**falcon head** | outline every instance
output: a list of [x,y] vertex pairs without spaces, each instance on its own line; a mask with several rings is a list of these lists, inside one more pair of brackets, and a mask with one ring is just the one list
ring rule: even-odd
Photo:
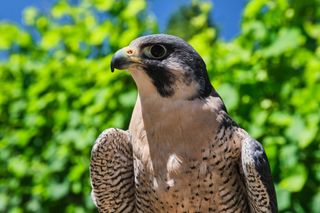
[[191,100],[197,98],[204,98],[210,95],[213,89],[208,77],[205,63],[198,53],[188,44],[183,40],[175,36],[163,34],[157,34],[140,37],[134,40],[127,46],[117,51],[114,55],[111,62],[111,72],[115,69],[127,69],[131,74],[137,85],[140,96],[152,96],[156,95],[164,98],[185,99]]

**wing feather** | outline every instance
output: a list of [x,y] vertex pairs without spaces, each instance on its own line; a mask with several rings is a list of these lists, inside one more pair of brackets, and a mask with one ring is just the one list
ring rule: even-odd
[[269,163],[267,157],[263,148],[261,144],[251,138],[247,138],[242,144],[241,155],[241,164],[243,172],[245,183],[247,190],[248,198],[252,211],[257,213],[268,212],[277,213],[277,205],[276,196],[271,174]]
[[100,212],[115,212],[119,213],[126,212],[130,213],[135,212],[135,193],[134,180],[133,157],[132,151],[131,136],[129,132],[117,129],[107,129],[100,134],[100,135],[97,139],[91,153],[90,172],[92,191],[92,198],[95,204],[98,208]]

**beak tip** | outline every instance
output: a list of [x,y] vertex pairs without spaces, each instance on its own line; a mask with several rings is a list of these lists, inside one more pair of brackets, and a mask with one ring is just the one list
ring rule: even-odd
[[128,56],[124,51],[125,50],[121,49],[114,54],[111,60],[110,66],[111,70],[112,74],[113,73],[115,69],[123,69],[128,68],[128,67],[132,62]]
[[111,70],[112,74],[113,73],[116,65],[114,64],[116,63],[115,56],[113,56],[111,60],[110,66]]

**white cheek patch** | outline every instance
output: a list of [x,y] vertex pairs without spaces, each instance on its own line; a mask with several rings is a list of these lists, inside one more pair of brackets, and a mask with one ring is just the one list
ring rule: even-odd
[[182,68],[180,63],[176,61],[169,61],[171,62],[166,64],[166,65],[170,70],[183,72],[183,68]]

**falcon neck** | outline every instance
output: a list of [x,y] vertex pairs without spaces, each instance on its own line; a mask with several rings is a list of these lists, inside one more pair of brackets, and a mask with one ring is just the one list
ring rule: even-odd
[[170,98],[164,98],[160,96],[150,96],[144,97],[139,93],[135,109],[142,119],[146,130],[152,129],[156,131],[154,126],[161,126],[162,129],[172,125],[174,122],[173,128],[180,128],[184,129],[185,126],[191,125],[198,122],[204,122],[203,124],[210,120],[216,116],[216,112],[224,108],[223,102],[221,101],[220,97],[216,96],[210,96],[205,99],[181,100],[174,99]]
[[129,129],[135,139],[133,145],[134,152],[141,156],[142,161],[153,166],[151,166],[156,174],[167,174],[160,171],[167,169],[166,165],[170,154],[174,154],[181,159],[197,159],[201,154],[199,147],[206,147],[208,142],[213,135],[218,126],[217,115],[222,106],[220,97],[210,96],[205,99],[183,100],[173,100],[156,97],[155,98],[143,97],[139,94],[131,120]]
[[163,121],[166,118],[171,117],[178,114],[182,107],[187,107],[187,105],[186,101],[176,100],[159,96],[150,96],[144,97],[139,95],[138,100],[140,102],[141,108],[141,114],[146,127],[151,126],[152,126],[156,123],[159,123],[159,121]]

